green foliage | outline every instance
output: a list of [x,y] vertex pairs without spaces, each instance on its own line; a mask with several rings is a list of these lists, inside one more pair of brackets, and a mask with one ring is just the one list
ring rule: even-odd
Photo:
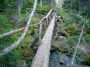
[[48,5],[45,5],[41,7],[41,5],[38,5],[37,12],[40,14],[44,14],[48,12],[49,10]]
[[0,0],[0,12],[3,11],[4,7],[2,6],[5,6],[4,0]]
[[[27,12],[31,12],[33,6],[34,0],[23,0],[24,2],[23,1],[23,6],[21,12],[22,18],[26,20],[19,22],[17,22],[17,18],[19,19],[17,14],[17,10],[18,4],[16,3],[20,0],[0,0],[0,34],[2,34],[6,32],[12,31],[13,29],[18,28],[26,25],[27,20],[26,17],[27,17],[26,14]],[[31,49],[31,45],[34,39],[35,38],[37,37],[36,34],[39,35],[37,34],[38,30],[37,32],[33,32],[39,28],[37,27],[30,27],[30,30],[29,30],[27,35],[24,40],[20,43],[18,47],[6,55],[4,56],[0,56],[0,63],[4,63],[4,64],[6,63],[7,64],[11,62],[15,62],[19,60],[25,60],[30,62],[32,59],[35,53],[34,52],[32,48]],[[22,33],[15,33],[17,34],[13,34],[2,39],[0,39],[0,50],[1,50],[9,46],[15,42],[16,41],[17,41],[21,34]],[[41,7],[39,3],[36,13],[37,12],[36,14],[35,12],[35,17],[33,17],[32,22],[32,24],[37,23],[40,21],[41,15],[42,15],[46,14],[49,10],[48,6],[46,5],[42,7]],[[13,23],[15,24],[17,25],[13,25]]]
[[90,34],[90,23],[87,23],[86,26],[86,33],[89,34]]
[[88,34],[84,36],[84,38],[89,45],[90,41],[90,34]]
[[5,15],[0,15],[0,34],[5,33],[3,32],[7,32],[13,29],[12,28],[12,27],[9,20],[8,21],[8,17]]
[[[62,16],[64,19],[64,23],[60,24],[60,32],[66,32],[66,36],[68,33],[69,37],[68,35],[66,42],[65,40],[64,44],[67,45],[72,48],[77,44],[81,29],[81,25],[85,22],[84,19],[77,15],[77,13],[81,12],[80,13],[81,15],[85,17],[88,16],[87,20],[88,19],[90,18],[90,10],[88,6],[89,5],[88,3],[86,4],[86,1],[89,2],[86,0],[83,0],[81,3],[81,0],[65,0],[64,9],[63,11],[63,9],[59,9],[53,8],[54,9],[58,12],[58,14]],[[38,37],[38,31],[37,31],[39,27],[37,26],[33,26],[32,28],[31,26],[25,38],[19,45],[19,46],[8,54],[4,56],[1,56],[0,59],[0,63],[8,63],[13,61],[14,62],[18,61],[19,60],[25,60],[30,62],[32,59],[35,53],[33,49],[31,47],[33,40]],[[19,3],[17,2],[21,0],[0,0],[0,28],[0,34],[2,34],[9,31],[13,30],[14,28],[12,24],[12,20],[16,20],[18,19],[14,19],[10,20],[9,17],[12,15],[17,18],[19,19],[20,18],[16,17],[18,12],[17,13],[17,8],[19,4]],[[27,18],[26,13],[33,11],[32,10],[34,0],[24,0],[23,5],[21,12],[21,17],[26,20],[19,22],[15,21],[16,26],[15,26],[16,28],[20,27],[25,26],[25,25],[27,21],[26,16]],[[42,16],[46,15],[46,13],[50,10],[48,9],[52,9],[48,6],[48,4],[46,0],[44,2],[43,0],[43,4],[41,8],[40,2],[38,5],[36,10],[35,17],[33,17],[32,22],[32,24],[37,23],[39,22]],[[0,50],[1,50],[7,47],[8,46],[9,46],[16,41],[19,37],[21,33],[18,33],[14,34],[10,36],[6,37],[2,39],[0,39]],[[90,43],[90,26],[89,22],[87,23],[86,24],[86,25],[84,37],[83,37],[88,44]],[[60,48],[62,51],[64,50]],[[79,4],[82,3],[83,5]],[[85,1],[85,6],[84,4]],[[83,40],[82,43],[83,45]],[[86,9],[85,7],[86,6]],[[37,32],[34,32],[35,31]],[[73,54],[73,51],[72,52]]]
[[64,7],[65,10],[69,12],[72,12],[77,14],[78,13],[85,17],[88,16],[86,17],[90,18],[90,7],[89,6],[90,2],[87,0],[82,0],[84,1],[80,0],[65,0]]
[[[32,43],[33,38],[31,36],[29,32],[28,34],[24,40],[23,39],[23,43],[22,41],[19,46],[17,46],[19,47],[15,49],[7,54],[8,55],[2,56],[0,57],[1,61],[0,59],[0,63],[5,63],[3,64],[10,62],[15,62],[19,60],[26,60],[31,61],[33,56],[34,56],[34,53],[31,47],[30,47]],[[9,46],[16,41],[19,36],[18,35],[20,34],[14,34],[14,35],[6,37],[6,38],[0,40],[0,50],[1,50]],[[32,31],[31,30],[31,32],[32,32]]]
[[34,17],[32,19],[32,23],[39,23],[40,22],[40,18]]
[[70,24],[66,26],[65,25],[64,29],[68,34],[69,32],[70,37],[71,36],[73,35],[73,36],[78,34],[79,32],[79,28],[74,25],[70,25]]

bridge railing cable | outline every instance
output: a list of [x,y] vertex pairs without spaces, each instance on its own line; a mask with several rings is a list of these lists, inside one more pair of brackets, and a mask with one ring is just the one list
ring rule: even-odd
[[[9,36],[18,32],[21,32],[26,28],[24,27],[14,30],[12,30],[12,31],[1,34],[0,35],[0,39],[4,38],[5,37]],[[30,27],[39,25],[40,24],[42,23],[37,23],[35,24],[31,24]]]
[[[47,24],[48,25],[50,23],[46,23],[50,20],[51,16],[50,18],[49,14],[50,16],[53,11],[52,8],[47,14],[46,16],[41,19],[40,23],[33,24],[29,25],[28,23],[28,27],[37,26],[41,27],[39,26],[42,24],[43,25],[42,28],[42,31],[40,35],[38,36],[40,37],[42,33],[43,32],[45,32],[43,30],[45,30]],[[0,55],[4,55],[11,51],[13,49],[17,47],[17,46],[14,45],[21,43],[19,42],[21,41],[25,38],[22,38],[20,41],[20,37],[15,43],[8,47],[0,51]],[[25,27],[21,27],[23,28],[18,29],[5,33],[1,35],[0,34],[0,39],[13,34],[19,32],[23,32],[21,31],[25,30]],[[47,21],[45,20],[50,19]],[[22,37],[25,37],[25,33],[24,36]],[[30,13],[30,15],[31,15],[31,14]],[[27,28],[27,25],[26,26]],[[43,27],[44,26],[44,29]],[[40,34],[40,31],[39,32]]]
[[[3,38],[11,35],[18,32],[22,32],[23,31],[25,27],[20,28],[15,30],[12,30],[12,31],[1,34],[0,35],[0,39],[2,39]],[[51,9],[46,16],[42,18],[40,22],[35,24],[31,24],[30,27],[32,26],[42,25],[42,23],[46,18],[47,20],[51,18],[47,17],[51,14],[52,10],[53,9]],[[41,26],[39,26],[39,27],[40,27]]]
[[24,31],[17,41],[10,46],[0,51],[0,56],[4,55],[8,53],[18,46],[20,43],[24,38],[29,28],[29,24],[30,24],[33,16],[36,9],[37,4],[37,0],[35,0],[33,7],[33,11],[32,11],[30,15],[29,13],[29,18],[26,25],[24,29]]

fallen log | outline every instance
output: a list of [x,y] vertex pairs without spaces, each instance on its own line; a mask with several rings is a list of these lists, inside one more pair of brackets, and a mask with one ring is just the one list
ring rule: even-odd
[[51,42],[53,34],[55,23],[55,15],[51,21],[50,25],[49,25],[43,38],[41,41],[41,44],[38,49],[35,57],[32,63],[31,67],[48,67],[49,59],[50,52],[51,46]]

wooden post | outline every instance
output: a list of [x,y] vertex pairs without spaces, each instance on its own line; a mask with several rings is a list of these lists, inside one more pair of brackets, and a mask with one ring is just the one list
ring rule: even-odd
[[39,29],[39,41],[41,41],[42,35],[42,23],[38,26],[40,26]]

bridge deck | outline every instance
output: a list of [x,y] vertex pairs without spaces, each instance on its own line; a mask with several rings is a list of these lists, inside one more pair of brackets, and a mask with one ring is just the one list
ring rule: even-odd
[[51,45],[51,42],[53,34],[55,23],[55,17],[54,15],[49,26],[42,40],[41,39],[41,44],[38,49],[36,55],[34,59],[31,67],[48,67],[49,58]]

